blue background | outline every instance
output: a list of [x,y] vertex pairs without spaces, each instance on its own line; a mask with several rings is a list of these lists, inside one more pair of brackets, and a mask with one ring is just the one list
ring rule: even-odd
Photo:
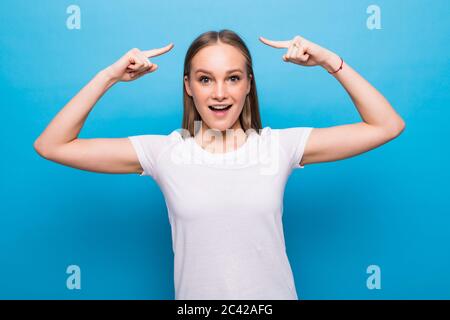
[[[449,127],[449,1],[234,1],[39,1],[0,1],[1,68],[0,73],[2,122],[1,126],[0,237],[0,299],[173,299],[173,257],[169,222],[163,196],[155,182],[148,177],[96,173],[78,170],[42,159],[33,149],[33,142],[56,114],[97,72],[111,64],[131,48],[152,49],[174,42],[175,46],[169,53],[152,59],[160,66],[158,71],[131,83],[119,83],[103,96],[90,114],[79,137],[122,137],[141,134],[166,134],[182,125],[182,72],[184,56],[191,41],[202,32],[226,28],[236,31],[246,41],[253,57],[263,125],[278,128],[298,126],[324,127],[361,121],[356,109],[340,83],[320,67],[307,68],[282,61],[282,51],[265,46],[258,39],[259,35],[276,40],[288,40],[298,34],[337,53],[385,96],[406,122],[406,129],[400,137],[374,150],[346,160],[311,165],[295,170],[286,187],[284,221],[286,243],[299,297],[305,299],[450,299],[450,236],[448,148]],[[368,30],[366,8],[372,3],[381,7],[381,30]],[[66,9],[71,3],[81,7],[81,30],[68,30]],[[381,268],[381,290],[368,290],[366,268],[373,263]],[[68,290],[66,268],[73,264],[81,267],[81,290]]]

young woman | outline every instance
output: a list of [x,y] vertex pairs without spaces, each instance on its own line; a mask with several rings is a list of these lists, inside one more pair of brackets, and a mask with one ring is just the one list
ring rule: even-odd
[[158,184],[165,198],[171,227],[175,262],[175,299],[298,299],[291,268],[286,254],[282,223],[284,187],[294,168],[304,168],[304,165],[348,158],[375,148],[398,136],[405,127],[404,122],[384,97],[336,54],[300,36],[287,41],[273,41],[260,37],[263,43],[275,48],[287,49],[282,60],[304,66],[322,66],[339,81],[349,94],[362,118],[362,122],[325,128],[299,127],[276,129],[261,126],[255,79],[250,52],[240,37],[230,30],[204,32],[193,41],[185,56],[183,85],[184,111],[181,131],[175,130],[167,135],[150,134],[114,139],[79,139],[78,135],[90,111],[101,96],[114,84],[120,81],[132,81],[157,70],[158,66],[148,59],[165,53],[172,49],[173,43],[159,49],[144,51],[132,49],[116,62],[98,73],[55,117],[34,144],[36,151],[46,159],[79,169],[109,173],[138,173],[142,176],[151,176]]

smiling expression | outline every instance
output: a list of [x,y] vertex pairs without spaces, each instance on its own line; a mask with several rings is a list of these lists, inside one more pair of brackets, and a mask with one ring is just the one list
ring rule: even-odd
[[[251,76],[247,76],[245,56],[238,49],[230,45],[222,43],[218,43],[203,48],[194,56],[191,62],[191,70],[190,77],[184,76],[184,82],[186,91],[193,99],[196,108],[202,119],[202,123],[203,129],[210,129],[224,131],[227,129],[236,129],[241,128],[239,117],[242,111],[246,97],[250,91],[251,87]],[[226,110],[216,111],[222,109],[227,106]]]

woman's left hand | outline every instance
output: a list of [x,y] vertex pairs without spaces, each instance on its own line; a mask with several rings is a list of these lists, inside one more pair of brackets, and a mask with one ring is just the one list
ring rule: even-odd
[[289,50],[283,56],[283,60],[286,62],[290,62],[304,66],[314,66],[318,65],[323,66],[330,60],[334,53],[302,37],[297,35],[292,40],[282,41],[273,41],[259,36],[260,41],[272,47],[277,48],[285,48]]

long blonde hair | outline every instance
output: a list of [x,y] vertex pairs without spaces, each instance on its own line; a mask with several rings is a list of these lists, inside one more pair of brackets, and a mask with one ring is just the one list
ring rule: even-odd
[[[251,80],[251,89],[245,100],[244,106],[239,118],[240,123],[244,133],[249,129],[254,129],[258,134],[262,128],[255,79],[253,71],[251,55],[246,45],[239,35],[230,30],[225,29],[218,32],[214,31],[209,31],[201,34],[193,41],[187,51],[184,62],[184,75],[189,79],[191,68],[191,62],[196,53],[204,47],[218,43],[219,41],[235,47],[240,50],[245,58],[246,70],[248,76],[252,75]],[[196,108],[192,97],[188,95],[183,81],[183,103],[184,107],[182,124],[182,128],[188,131],[192,137],[195,135],[194,128],[195,121],[200,121],[201,117]]]

